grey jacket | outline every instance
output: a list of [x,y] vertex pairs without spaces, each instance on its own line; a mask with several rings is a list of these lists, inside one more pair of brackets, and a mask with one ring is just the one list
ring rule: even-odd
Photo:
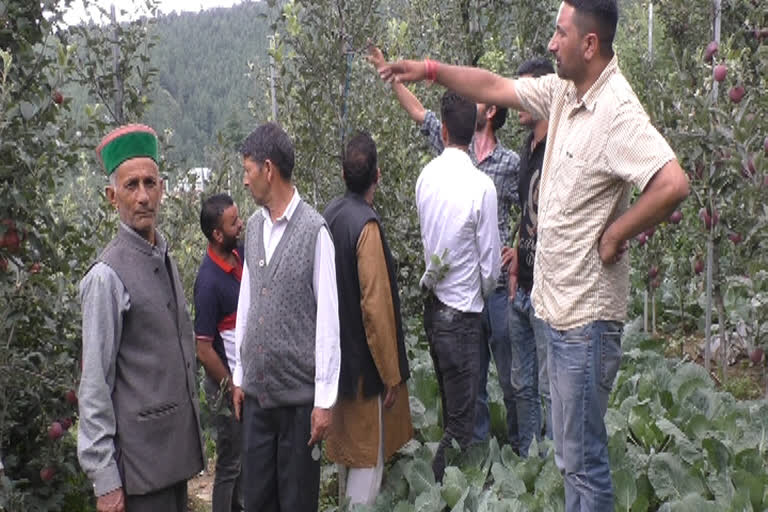
[[153,247],[122,223],[118,235],[106,248],[81,283],[81,298],[83,306],[83,370],[79,395],[80,417],[78,440],[78,455],[81,465],[92,481],[98,496],[122,486],[127,494],[144,494],[158,490],[193,476],[203,468],[203,450],[198,411],[194,338],[176,266],[168,255],[165,240],[158,234],[157,244]]

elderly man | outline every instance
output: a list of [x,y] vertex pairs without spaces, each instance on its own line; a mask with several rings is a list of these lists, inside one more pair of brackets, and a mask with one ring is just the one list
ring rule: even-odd
[[144,125],[127,125],[114,130],[103,139],[97,150],[109,178],[106,195],[119,214],[120,222],[117,235],[101,253],[80,284],[82,308],[83,364],[79,395],[78,455],[81,466],[93,483],[99,512],[184,512],[187,505],[187,480],[203,468],[203,449],[200,431],[197,395],[194,335],[176,265],[169,254],[166,241],[156,228],[156,219],[164,185],[158,173],[158,143],[155,131]]
[[384,462],[411,438],[413,434],[406,381],[410,377],[403,332],[395,264],[386,241],[378,214],[373,210],[373,200],[380,176],[375,143],[369,134],[359,133],[348,142],[342,165],[347,194],[331,201],[324,213],[335,241],[337,278],[339,293],[342,362],[340,376],[340,398],[335,407],[328,439],[327,451],[329,459],[340,464],[340,480],[347,469],[346,496],[352,504],[372,504],[378,494],[382,479]]
[[292,181],[294,147],[288,135],[276,123],[266,123],[255,129],[242,144],[244,183],[261,209],[251,216],[246,227],[245,260],[239,297],[235,336],[236,350],[233,397],[236,416],[243,421],[242,483],[246,511],[263,512],[316,511],[318,507],[320,468],[320,442],[325,436],[331,420],[331,409],[337,398],[340,361],[338,302],[334,246],[323,217],[301,199]]
[[[547,323],[548,360],[556,461],[564,477],[567,512],[614,510],[604,414],[621,358],[621,336],[628,303],[629,269],[627,258],[622,258],[628,239],[664,220],[689,193],[688,181],[671,148],[651,122],[621,71],[612,46],[619,16],[616,0],[566,0],[561,4],[549,49],[557,62],[557,75],[511,80],[480,69],[452,66],[435,62],[402,61],[380,70],[385,80],[394,76],[401,81],[431,79],[480,101],[504,105],[530,112],[534,118],[550,120],[540,184],[537,240],[532,296],[535,313]],[[629,202],[632,185],[643,191],[631,208]]]

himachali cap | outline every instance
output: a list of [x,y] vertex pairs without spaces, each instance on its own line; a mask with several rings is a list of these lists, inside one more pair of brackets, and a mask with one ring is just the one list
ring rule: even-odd
[[142,157],[148,157],[158,163],[158,142],[156,133],[151,127],[141,124],[129,124],[117,128],[104,137],[97,148],[96,151],[103,163],[107,175],[111,175],[122,163],[133,158]]

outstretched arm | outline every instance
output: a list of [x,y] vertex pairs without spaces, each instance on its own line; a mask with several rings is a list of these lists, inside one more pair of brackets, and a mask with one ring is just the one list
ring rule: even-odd
[[[436,68],[433,78],[438,83],[449,89],[453,90],[474,102],[509,107],[518,110],[524,110],[516,92],[514,80],[503,77],[486,70],[472,67],[458,66],[435,62]],[[384,65],[378,71],[384,81],[401,83],[428,80],[426,61],[404,60]]]
[[[420,125],[424,122],[426,111],[419,99],[406,87],[401,83],[395,81],[391,81],[392,89],[396,96],[400,104],[413,121]],[[378,72],[383,67],[388,64],[385,59],[380,49],[374,45],[370,45],[368,49],[368,60]]]

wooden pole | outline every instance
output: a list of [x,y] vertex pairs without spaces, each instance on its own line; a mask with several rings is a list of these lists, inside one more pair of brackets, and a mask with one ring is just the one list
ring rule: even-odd
[[648,11],[648,55],[649,61],[653,61],[653,2],[649,0]]
[[115,105],[114,111],[115,117],[115,121],[120,125],[124,124],[123,101],[123,82],[120,70],[120,55],[119,36],[118,31],[119,27],[117,23],[115,5],[111,4],[110,15],[113,28],[113,37],[112,46],[114,82],[115,93],[114,97]]
[[[707,305],[705,315],[705,369],[710,372],[711,346],[712,314],[713,263],[714,265],[714,222],[712,222],[710,229],[708,233],[707,244],[706,285],[706,299]],[[713,24],[714,40],[719,44],[721,36],[721,0],[713,0]],[[714,207],[713,209],[714,197],[711,185],[714,178],[715,166],[710,164],[709,174],[708,201],[711,215],[714,216]],[[713,79],[713,101],[717,101],[718,87],[718,82]],[[724,319],[720,319],[721,324],[724,324]],[[721,331],[721,346],[723,337]],[[724,325],[720,325],[722,331]]]
[[276,123],[278,120],[278,109],[276,95],[276,87],[275,83],[276,79],[274,58],[272,52],[275,48],[275,39],[273,34],[272,36],[268,36],[268,44],[270,52],[269,56],[270,82],[271,105],[272,115],[272,120]]

